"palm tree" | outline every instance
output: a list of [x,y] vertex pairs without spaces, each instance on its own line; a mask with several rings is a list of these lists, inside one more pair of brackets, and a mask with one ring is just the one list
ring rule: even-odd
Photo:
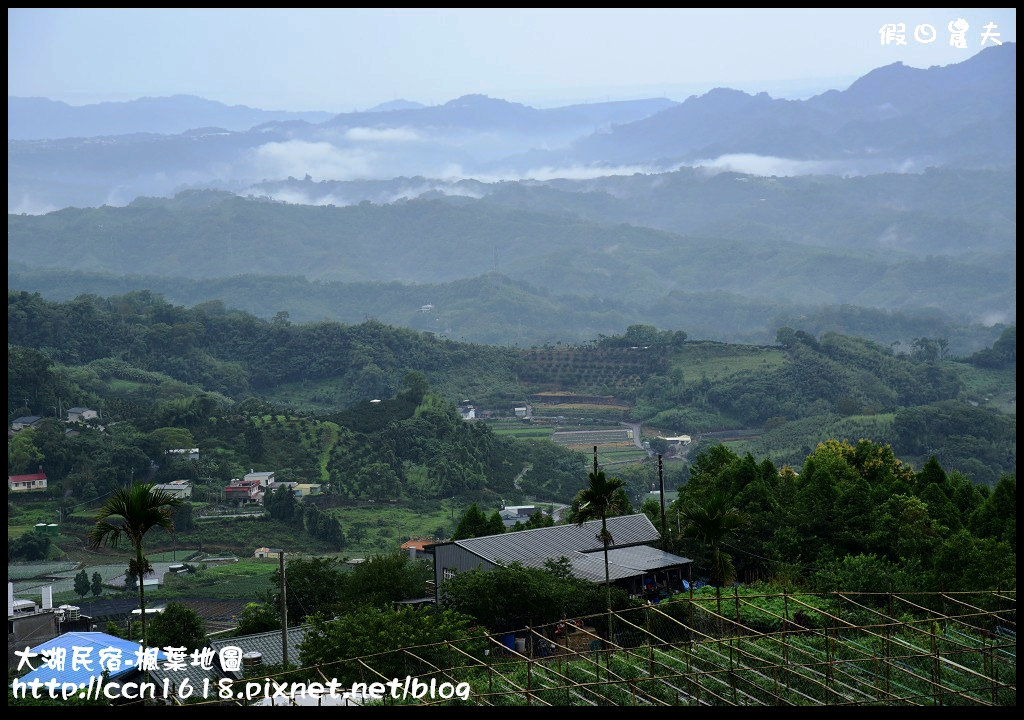
[[574,513],[577,524],[581,525],[590,520],[601,519],[601,530],[597,537],[603,542],[607,601],[609,617],[609,640],[613,641],[612,629],[610,577],[608,553],[609,547],[613,539],[607,528],[607,518],[618,514],[627,509],[625,504],[628,500],[623,491],[626,482],[618,478],[606,478],[604,471],[598,471],[595,458],[595,470],[588,475],[589,485],[578,494],[574,502]]
[[94,549],[104,545],[115,548],[126,540],[135,548],[135,558],[129,562],[129,573],[134,573],[138,578],[142,631],[144,643],[146,632],[146,613],[144,593],[144,575],[152,568],[143,553],[143,537],[152,527],[160,527],[169,532],[174,532],[173,511],[183,505],[183,500],[161,490],[153,490],[153,484],[134,483],[129,487],[121,488],[103,504],[95,519],[95,525],[87,538]]
[[712,553],[710,580],[718,587],[731,585],[735,580],[735,571],[730,554],[722,550],[721,546],[726,536],[733,530],[747,523],[747,516],[733,508],[725,492],[717,491],[710,495],[704,503],[695,503],[684,507],[681,511],[682,516],[686,518],[687,524],[682,533],[684,537],[694,538],[710,546]]

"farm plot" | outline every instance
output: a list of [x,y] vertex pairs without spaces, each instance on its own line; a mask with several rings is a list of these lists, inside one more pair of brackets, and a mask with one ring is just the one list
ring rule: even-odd
[[569,446],[589,446],[616,443],[633,442],[633,432],[629,429],[615,429],[610,430],[559,431],[554,433],[551,439],[557,444]]

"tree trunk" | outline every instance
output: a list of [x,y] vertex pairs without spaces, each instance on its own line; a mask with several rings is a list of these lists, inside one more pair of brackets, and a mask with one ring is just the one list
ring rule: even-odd
[[144,593],[144,577],[145,573],[144,560],[141,543],[136,549],[137,553],[137,565],[139,588],[140,605],[142,636],[142,645],[146,648],[146,613]]
[[606,581],[606,597],[608,616],[608,630],[609,636],[608,638],[610,643],[614,642],[612,614],[612,607],[610,587],[610,575],[608,553],[609,546],[608,537],[608,533],[606,527],[606,519],[602,514],[602,538],[604,549],[604,561]]

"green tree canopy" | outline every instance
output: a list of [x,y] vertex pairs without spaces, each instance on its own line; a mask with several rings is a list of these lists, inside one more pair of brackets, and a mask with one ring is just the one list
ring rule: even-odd
[[451,539],[458,540],[505,533],[505,529],[499,513],[496,511],[489,517],[479,509],[474,502],[461,517]]
[[197,612],[180,602],[169,602],[163,611],[150,619],[147,638],[147,642],[150,646],[163,647],[169,646],[176,647],[185,647],[190,651],[203,647],[206,643],[206,630],[204,622]]

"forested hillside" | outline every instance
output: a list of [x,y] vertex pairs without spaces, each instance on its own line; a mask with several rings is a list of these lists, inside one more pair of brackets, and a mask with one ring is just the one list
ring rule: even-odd
[[[798,230],[807,224],[802,192],[783,190],[778,200],[784,207],[757,223],[784,224],[780,233],[764,233],[758,228],[728,237],[709,227],[706,234],[680,234],[632,225],[603,223],[535,210],[524,203],[508,207],[470,199],[407,201],[384,206],[312,207],[246,199],[226,193],[190,191],[169,199],[140,198],[124,208],[67,209],[41,216],[8,216],[9,260],[34,267],[203,279],[274,272],[317,280],[446,283],[495,271],[554,295],[596,296],[613,305],[623,302],[646,306],[672,291],[729,293],[761,302],[806,306],[849,304],[905,311],[934,308],[961,322],[1014,317],[1015,279],[1004,239],[1014,219],[992,219],[999,232],[973,225],[962,232],[978,238],[974,251],[952,255],[925,255],[894,243],[845,242],[841,247],[809,246]],[[867,230],[874,239],[896,220],[874,224]],[[940,215],[931,214],[934,227],[953,227]],[[835,233],[820,220],[815,234],[822,237]]]
[[[359,436],[355,442],[344,432],[338,442],[385,447],[386,423],[366,424],[378,412],[368,401],[394,397],[410,372],[422,373],[434,391],[451,402],[467,401],[506,412],[534,393],[605,397],[611,402],[605,415],[617,420],[640,421],[667,432],[701,433],[754,427],[764,438],[749,447],[780,461],[797,462],[820,440],[824,427],[842,427],[850,438],[867,437],[891,443],[898,455],[918,464],[934,453],[946,465],[989,483],[1015,467],[1015,327],[1008,328],[994,346],[964,361],[953,361],[943,338],[917,338],[909,352],[833,333],[815,335],[785,327],[778,331],[776,346],[744,346],[693,340],[685,333],[636,324],[620,336],[602,336],[589,345],[521,350],[458,343],[369,321],[351,327],[335,323],[294,324],[282,313],[269,322],[212,302],[188,310],[145,292],[105,299],[84,296],[66,303],[52,303],[30,293],[9,292],[9,414],[52,414],[59,404],[102,404],[128,414],[140,403],[163,403],[174,416],[173,403],[231,403],[254,395],[330,417]],[[403,462],[384,451],[379,459],[404,482]],[[455,486],[480,489],[473,472],[458,474]],[[413,408],[388,419],[399,423],[413,415]],[[426,457],[420,448],[408,457],[417,465]],[[340,468],[357,473],[358,467],[332,460]],[[436,412],[437,421],[453,422],[447,412]]]

